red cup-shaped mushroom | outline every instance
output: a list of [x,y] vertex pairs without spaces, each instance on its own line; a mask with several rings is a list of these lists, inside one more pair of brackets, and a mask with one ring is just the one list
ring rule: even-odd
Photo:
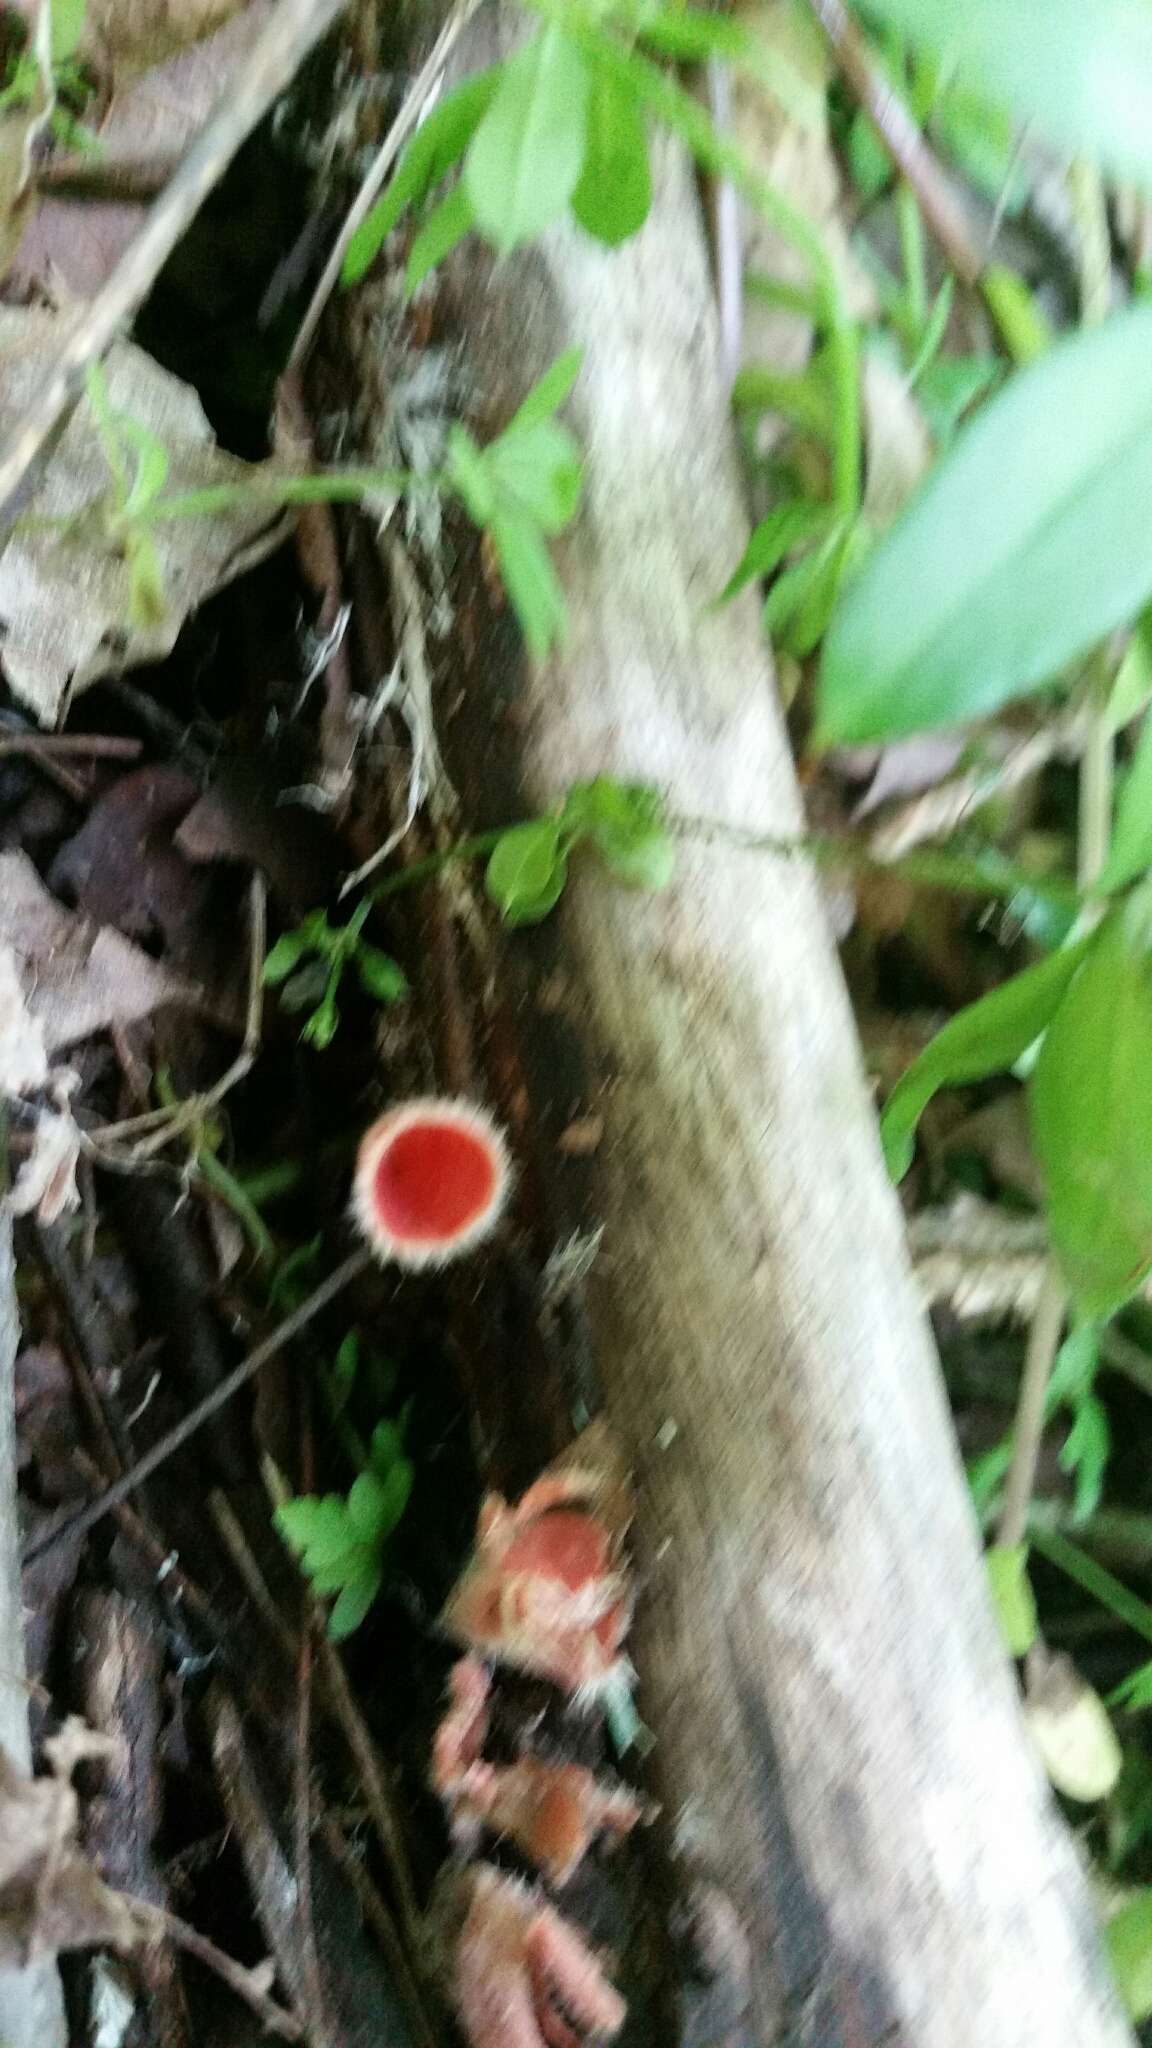
[[490,1233],[503,1211],[511,1176],[507,1149],[502,1133],[485,1111],[464,1101],[431,1097],[410,1100],[385,1113],[366,1132],[359,1147],[353,1194],[354,1213],[362,1233],[380,1257],[413,1269],[444,1263],[474,1248]]

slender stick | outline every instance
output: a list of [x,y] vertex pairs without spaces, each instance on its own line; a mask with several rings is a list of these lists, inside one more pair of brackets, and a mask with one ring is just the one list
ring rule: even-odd
[[297,369],[308,352],[326,303],[338,282],[349,243],[374,204],[395,161],[438,87],[445,61],[481,0],[462,0],[445,23],[429,55],[405,95],[404,100],[345,219],[299,329],[287,368]]
[[44,383],[28,405],[20,424],[0,447],[0,511],[6,511],[33,463],[44,451],[53,432],[82,393],[88,373],[140,306],[172,251],[241,146],[342,9],[346,0],[279,0],[264,31],[176,173],[151,210],[141,230],[94,299],[82,309]]
[[85,1535],[104,1515],[125,1499],[174,1452],[181,1447],[269,1361],[370,1265],[370,1254],[361,1250],[350,1257],[241,1361],[210,1393],[115,1482],[80,1511],[45,1534],[24,1552],[23,1561],[27,1565],[50,1551],[61,1539]]
[[144,1935],[157,1939],[168,1938],[211,1970],[239,1997],[248,2004],[267,2030],[286,2040],[301,2040],[305,2029],[298,2019],[268,1995],[257,1973],[224,1952],[205,1936],[165,1908],[135,1897],[126,1898]]
[[998,1546],[1013,1547],[1024,1540],[1044,1425],[1048,1385],[1067,1310],[1067,1293],[1057,1265],[1050,1261],[1043,1282],[1028,1341],[1014,1427],[1012,1463],[1007,1480],[997,1536]]
[[960,199],[902,99],[872,61],[866,43],[843,0],[809,0],[854,98],[873,124],[889,156],[918,199],[920,211],[956,274],[969,288],[978,285],[985,260]]

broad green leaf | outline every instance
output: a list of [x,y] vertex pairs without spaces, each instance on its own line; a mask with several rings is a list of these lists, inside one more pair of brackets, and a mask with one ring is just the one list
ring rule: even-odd
[[1152,962],[1148,950],[1146,890],[1114,909],[1101,927],[1049,1027],[1030,1084],[1031,1130],[1046,1186],[1051,1239],[1077,1306],[1086,1317],[1106,1318],[1128,1300],[1152,1265]]
[[986,394],[1001,373],[1002,366],[998,358],[989,353],[954,357],[939,357],[921,372],[916,382],[916,396],[931,430],[937,449],[941,451],[950,444],[963,417],[972,405]]
[[519,428],[508,430],[485,450],[485,466],[499,504],[510,500],[510,509],[526,513],[545,533],[556,534],[569,524],[579,504],[582,470],[579,448],[569,430],[556,420],[547,419]]
[[1028,1547],[1024,1544],[1013,1546],[993,1545],[986,1554],[987,1575],[1002,1636],[1012,1658],[1024,1657],[1035,1641],[1038,1631],[1038,1617],[1028,1573]]
[[1110,893],[1124,887],[1152,864],[1152,714],[1146,714],[1133,760],[1124,780],[1117,805],[1112,839],[1107,859],[1096,886],[1102,893]]
[[778,414],[803,432],[828,445],[835,436],[835,409],[823,359],[817,356],[807,370],[797,373],[783,372],[758,364],[747,365],[738,372],[732,388],[732,405],[740,412],[767,411]]
[[500,67],[492,67],[466,79],[429,114],[405,148],[387,188],[351,238],[343,260],[342,281],[346,286],[358,282],[366,273],[387,236],[392,232],[406,206],[421,199],[443,177],[462,153],[490,105],[500,79]]
[[566,877],[566,860],[561,841],[561,823],[556,818],[542,818],[517,826],[502,834],[489,860],[485,876],[487,892],[510,923],[533,922],[551,911],[563,890]]
[[1152,1887],[1146,1887],[1122,1906],[1105,1924],[1105,1941],[1112,1968],[1126,2011],[1135,2024],[1152,2016]]
[[894,1179],[901,1179],[912,1162],[915,1130],[924,1109],[940,1088],[969,1082],[1009,1069],[1046,1028],[1080,971],[1093,940],[1094,934],[1028,968],[954,1016],[915,1060],[890,1095],[881,1117],[881,1134],[889,1170]]
[[355,1384],[359,1367],[359,1339],[356,1331],[350,1331],[339,1346],[329,1377],[329,1389],[332,1408],[337,1414],[342,1413],[350,1398]]
[[390,1419],[383,1419],[374,1429],[370,1443],[369,1458],[371,1468],[384,1478],[394,1465],[404,1459],[404,1440],[402,1427]]
[[406,994],[408,986],[406,977],[397,962],[382,951],[372,946],[361,944],[357,949],[355,957],[357,975],[365,992],[384,1002],[397,1002]]
[[474,226],[474,217],[470,196],[461,181],[445,197],[434,210],[413,241],[405,271],[405,290],[410,297],[423,280]]
[[1046,139],[1070,153],[1084,153],[1115,173],[1152,182],[1152,11],[1147,0],[961,0],[872,0],[871,10],[946,58],[961,81],[981,88],[1023,120],[1031,121]]
[[467,429],[458,423],[453,423],[448,434],[446,470],[449,481],[461,497],[472,520],[481,527],[488,526],[494,514],[496,501],[485,455]]
[[558,27],[548,24],[505,64],[495,95],[469,145],[464,166],[464,181],[473,206],[476,223],[496,250],[504,254],[538,234],[564,211],[579,180],[585,152],[588,77],[582,56]]
[[334,1640],[342,1640],[360,1626],[379,1592],[382,1574],[379,1565],[366,1569],[362,1575],[343,1588],[331,1612],[328,1622],[328,1634]]
[[414,1477],[414,1469],[409,1459],[402,1457],[393,1462],[377,1484],[381,1489],[377,1496],[377,1511],[379,1515],[378,1532],[381,1541],[386,1541],[402,1519],[410,1498]]
[[574,217],[589,234],[613,249],[641,228],[651,205],[652,188],[645,123],[634,92],[621,80],[598,64],[592,71],[587,116],[587,139],[583,168],[571,202]]
[[563,595],[538,527],[531,520],[503,509],[493,517],[490,529],[504,585],[516,613],[527,647],[535,659],[544,659],[554,646],[562,643],[568,619]]
[[1072,1329],[1059,1348],[1049,1381],[1044,1412],[1049,1417],[1055,1415],[1061,1406],[1076,1407],[1091,1394],[1099,1364],[1099,1329],[1093,1322],[1082,1322]]
[[778,568],[785,557],[798,543],[815,535],[828,525],[831,515],[827,506],[805,499],[799,499],[775,508],[754,528],[740,562],[715,602],[717,606],[725,604],[753,579],[770,575]]
[[843,593],[826,640],[819,689],[819,743],[869,741],[978,718],[1038,686],[1138,610],[1152,590],[1152,556],[1136,507],[1152,501],[1152,308],[1141,306],[1063,342],[1020,373],[963,429],[953,448]]
[[504,436],[512,435],[550,419],[569,396],[575,384],[583,359],[583,349],[577,346],[562,353],[549,367],[529,392],[504,430]]
[[1152,1705],[1152,1660],[1140,1666],[1108,1695],[1108,1704],[1129,1711],[1143,1711]]

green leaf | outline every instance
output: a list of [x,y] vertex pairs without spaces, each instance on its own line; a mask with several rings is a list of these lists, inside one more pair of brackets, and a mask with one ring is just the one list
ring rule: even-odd
[[739,564],[715,601],[716,607],[725,604],[754,578],[767,577],[775,571],[793,547],[817,534],[828,525],[831,517],[828,506],[806,499],[798,499],[773,509],[754,529]]
[[1048,1385],[1045,1407],[1046,1417],[1052,1417],[1063,1405],[1074,1409],[1091,1394],[1099,1364],[1099,1329],[1093,1322],[1083,1322],[1074,1327],[1059,1347]]
[[724,15],[671,5],[644,11],[638,25],[641,43],[660,54],[683,63],[697,63],[713,56],[725,58],[758,79],[776,99],[781,108],[801,127],[816,128],[823,121],[825,97],[820,76],[820,50],[817,42],[814,61],[806,66],[795,60],[803,55],[795,45],[793,32],[779,49],[762,36]]
[[283,1503],[275,1510],[274,1519],[277,1529],[289,1546],[300,1555],[307,1569],[321,1567],[344,1554],[357,1537],[350,1525],[345,1502],[336,1495],[304,1496]]
[[422,198],[447,172],[466,147],[492,101],[499,82],[501,67],[495,66],[467,78],[428,115],[405,148],[387,188],[351,238],[343,260],[342,281],[345,286],[358,282],[366,273],[387,236],[392,232],[406,206]]
[[487,892],[510,923],[531,923],[545,917],[558,900],[566,881],[567,865],[561,842],[561,824],[557,818],[542,818],[514,827],[502,834],[488,862],[485,879]]
[[128,494],[120,510],[123,521],[130,521],[154,501],[162,489],[169,471],[169,457],[167,449],[159,437],[137,420],[127,415],[116,414],[114,420],[115,431],[136,455],[136,468]]
[[167,612],[167,601],[162,568],[155,543],[148,532],[131,532],[126,543],[126,562],[129,580],[129,616],[131,624],[142,629],[153,627],[163,622]]
[[961,81],[977,85],[1063,150],[1087,154],[1111,172],[1152,182],[1152,8],[1143,0],[1015,0],[875,0],[869,10],[895,24],[917,42],[942,53]]
[[974,354],[965,356],[938,358],[920,373],[916,381],[917,398],[931,430],[934,441],[941,452],[950,444],[963,417],[974,404],[985,395],[1001,373],[1002,366],[998,358],[990,354]]
[[583,360],[583,349],[577,345],[560,354],[531,389],[504,430],[504,438],[551,418],[572,392]]
[[624,81],[597,64],[592,70],[587,115],[587,139],[583,168],[571,201],[573,216],[588,233],[611,248],[618,246],[641,228],[650,210],[652,188],[645,123],[635,95]]
[[1046,1185],[1049,1226],[1054,1247],[1076,1303],[1085,1317],[1108,1317],[1128,1300],[1152,1266],[1152,963],[1148,950],[1146,889],[1110,913],[1050,1024],[1030,1084],[1031,1129]]
[[940,1088],[970,1082],[1010,1068],[1048,1026],[1083,964],[1094,934],[1028,968],[954,1016],[910,1066],[890,1096],[881,1117],[881,1135],[890,1174],[898,1181],[911,1165],[916,1127],[925,1107]]
[[1118,1910],[1105,1924],[1105,1941],[1112,1968],[1126,2011],[1134,2023],[1140,2023],[1152,2015],[1152,1887],[1145,1887]]
[[77,53],[82,38],[86,14],[87,0],[51,0],[50,29],[50,58],[53,69],[57,70]]
[[328,1633],[332,1640],[343,1640],[360,1626],[379,1592],[382,1575],[381,1568],[377,1565],[368,1568],[358,1577],[343,1588],[329,1616]]
[[1140,306],[1054,347],[1017,376],[964,428],[951,451],[845,590],[826,639],[819,691],[819,743],[868,741],[971,720],[1040,685],[1140,608],[1152,588],[1152,552],[1134,508],[1152,499],[1152,308]]
[[1108,1695],[1108,1704],[1131,1712],[1142,1711],[1152,1706],[1152,1660],[1140,1666]]
[[737,373],[731,393],[733,407],[740,412],[771,412],[779,415],[801,431],[828,446],[833,443],[836,431],[835,408],[824,359],[817,355],[803,372],[784,372],[759,364],[748,364]]
[[801,657],[811,652],[824,633],[837,595],[843,570],[844,540],[842,529],[836,525],[818,547],[784,570],[772,585],[765,603],[763,617],[766,632],[786,651]]
[[1113,733],[1119,732],[1148,707],[1152,697],[1152,614],[1146,611],[1137,622],[1115,677],[1107,707],[1108,725]]
[[329,989],[302,1028],[301,1039],[322,1051],[329,1047],[339,1026],[340,1015],[334,991]]
[[1152,715],[1146,713],[1133,760],[1124,780],[1117,805],[1114,828],[1107,860],[1095,886],[1102,893],[1111,893],[1123,888],[1152,864]]
[[469,145],[464,166],[464,181],[473,206],[476,223],[496,250],[504,254],[538,234],[564,211],[579,180],[585,152],[588,75],[581,55],[557,26],[547,25],[505,64],[495,96]]
[[874,126],[867,116],[859,112],[853,118],[848,134],[847,156],[853,184],[865,200],[876,199],[892,182],[895,175],[891,159],[881,143]]
[[354,1329],[348,1332],[338,1349],[329,1377],[329,1394],[334,1414],[341,1414],[346,1407],[353,1391],[359,1367],[359,1337]]
[[269,952],[264,963],[262,978],[265,985],[274,986],[285,980],[305,953],[314,949],[314,940],[306,925],[302,925],[282,935]]
[[536,525],[529,519],[502,509],[493,519],[490,528],[504,584],[517,616],[527,645],[534,658],[543,660],[554,646],[562,642],[566,628],[567,616],[563,595],[546,548]]
[[1089,1394],[1080,1401],[1075,1410],[1072,1423],[1060,1452],[1059,1461],[1061,1469],[1075,1478],[1073,1521],[1080,1523],[1088,1519],[1099,1506],[1111,1446],[1110,1425],[1107,1411],[1097,1396]]
[[405,291],[410,297],[423,280],[475,225],[471,199],[463,184],[458,182],[434,210],[413,241],[405,271]]
[[404,1439],[402,1427],[390,1419],[384,1419],[374,1428],[369,1449],[370,1468],[384,1478],[395,1464],[404,1459]]
[[365,992],[384,1002],[397,1002],[407,993],[408,985],[406,977],[397,962],[382,951],[372,946],[362,943],[356,948],[355,959],[357,975]]
[[1010,1654],[1015,1658],[1023,1657],[1035,1642],[1038,1632],[1038,1617],[1028,1573],[1028,1549],[1026,1544],[1013,1546],[994,1545],[986,1552],[986,1569],[1001,1633]]
[[373,1471],[368,1470],[361,1473],[353,1483],[347,1498],[348,1515],[360,1539],[369,1542],[378,1538],[385,1529],[389,1500],[389,1490],[386,1481]]
[[567,428],[554,420],[543,420],[527,426],[508,430],[485,450],[485,468],[498,502],[508,501],[508,510],[523,513],[547,534],[559,533],[570,523],[579,503],[582,468],[578,446]]
[[493,518],[496,507],[496,496],[489,473],[486,455],[465,427],[454,422],[448,433],[446,471],[450,484],[459,494],[472,520],[480,527],[487,527]]
[[675,843],[663,822],[663,804],[659,792],[647,785],[624,783],[606,777],[573,786],[569,793],[561,823],[574,825],[589,839],[604,862],[618,878],[633,886],[657,890],[666,887],[675,868]]

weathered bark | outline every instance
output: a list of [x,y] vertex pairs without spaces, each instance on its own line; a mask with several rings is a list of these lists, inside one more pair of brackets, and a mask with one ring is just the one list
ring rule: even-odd
[[[594,1331],[607,1410],[631,1449],[639,1482],[638,1549],[648,1583],[635,1642],[646,1718],[658,1733],[657,1768],[679,1851],[723,1880],[751,1937],[754,2040],[948,2048],[1116,2048],[1130,2038],[1105,1977],[1083,1876],[1026,1739],[987,1601],[976,1536],[931,1344],[910,1280],[899,1210],[884,1173],[849,1009],[813,877],[803,866],[692,839],[666,894],[640,896],[583,867],[564,900],[560,939],[571,1020],[598,1078],[604,1131],[592,1178],[606,1237],[590,1283]],[[525,680],[512,721],[491,717],[497,755],[518,756],[530,806],[546,806],[575,778],[603,773],[660,783],[674,811],[780,835],[801,830],[801,805],[752,600],[712,615],[705,609],[740,555],[747,528],[718,358],[711,286],[692,179],[677,151],[658,145],[658,196],[645,231],[613,256],[566,228],[497,270],[471,247],[454,273],[480,418],[495,428],[561,347],[585,350],[571,413],[588,453],[584,508],[561,562],[573,624],[568,650]]]
[[[14,1366],[19,1337],[10,1217],[0,1198],[0,1747],[23,1770],[29,1769],[31,1760],[25,1669],[19,1532],[17,1515],[14,1398]],[[60,1980],[54,1959],[48,1957],[24,1969],[0,1968],[0,2041],[4,2048],[64,2048],[66,2029]]]

